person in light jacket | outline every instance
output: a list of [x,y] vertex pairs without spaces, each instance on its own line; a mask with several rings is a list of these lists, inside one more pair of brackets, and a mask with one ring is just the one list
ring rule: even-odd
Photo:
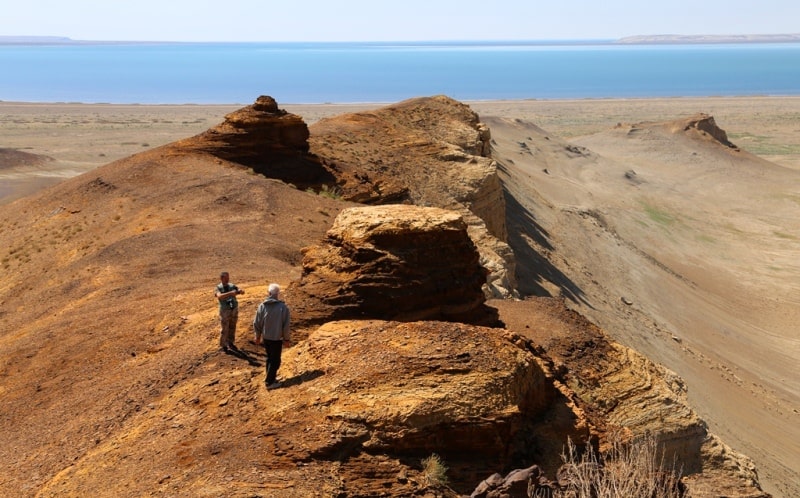
[[268,390],[277,388],[282,385],[277,379],[277,373],[281,363],[282,347],[291,345],[290,326],[290,312],[288,306],[279,299],[280,289],[279,284],[271,283],[268,287],[268,296],[258,307],[253,324],[255,336],[255,344],[263,344],[266,350],[266,376],[265,383]]

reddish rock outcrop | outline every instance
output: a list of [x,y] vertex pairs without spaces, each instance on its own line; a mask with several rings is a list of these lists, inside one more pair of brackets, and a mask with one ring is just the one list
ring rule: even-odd
[[490,131],[469,106],[444,96],[411,99],[372,111],[345,115],[322,120],[311,126],[311,151],[323,160],[335,179],[344,199],[367,204],[407,203],[424,206],[432,206],[459,211],[469,227],[469,234],[478,247],[483,265],[490,270],[484,289],[487,296],[506,297],[515,295],[514,256],[506,243],[505,198],[496,170],[496,162],[490,157],[491,141]]
[[459,213],[442,209],[403,205],[348,208],[341,212],[321,244],[304,249],[303,274],[299,282],[292,285],[293,305],[301,326],[348,318],[370,318],[400,320],[442,320],[493,325],[497,323],[496,311],[484,305],[484,295],[481,288],[485,280],[486,270],[480,266],[478,253],[467,233],[467,226]]
[[[277,390],[265,410],[265,417],[291,421],[310,414],[318,419],[316,430],[303,445],[314,458],[323,459],[362,455],[385,455],[423,458],[433,453],[439,454],[451,470],[448,474],[454,489],[464,492],[473,488],[482,472],[519,462],[519,452],[531,449],[523,447],[531,422],[550,410],[557,394],[549,380],[549,373],[533,352],[534,344],[504,330],[441,322],[339,321],[323,325],[298,347],[289,351],[283,367],[289,378],[301,378],[309,372],[318,372],[318,377],[299,386],[299,392]],[[298,394],[312,403],[302,416],[297,409]],[[376,478],[372,484],[377,488],[396,489],[399,483],[381,483]],[[383,493],[392,496],[412,496],[396,491]],[[363,488],[359,495],[368,495]]]
[[334,183],[333,178],[318,158],[309,153],[309,129],[301,117],[279,108],[275,100],[268,96],[260,96],[255,103],[226,115],[224,122],[194,137],[174,143],[175,148],[198,152],[206,152],[223,159],[250,167],[255,171],[268,177],[278,179],[304,189],[310,186]]

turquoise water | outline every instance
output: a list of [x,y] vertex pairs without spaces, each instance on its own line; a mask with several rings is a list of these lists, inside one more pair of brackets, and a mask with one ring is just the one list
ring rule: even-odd
[[173,44],[139,44],[0,45],[0,101],[116,103],[251,103],[260,94],[272,95],[279,103],[370,102],[392,102],[416,96],[443,94],[461,100],[761,95],[800,95],[800,44],[646,45],[579,44],[552,45],[537,43],[506,44],[502,43],[402,44],[359,43],[215,43]]

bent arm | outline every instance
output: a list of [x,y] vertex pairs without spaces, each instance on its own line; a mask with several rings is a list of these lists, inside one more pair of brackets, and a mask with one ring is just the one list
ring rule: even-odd
[[254,340],[256,344],[260,344],[261,342],[263,326],[263,319],[262,306],[259,306],[253,322]]
[[282,325],[282,337],[284,341],[289,342],[291,341],[290,326],[290,313],[287,307],[286,309]]
[[219,301],[225,300],[238,294],[244,294],[244,291],[239,289],[234,286],[233,289],[227,292],[223,292],[217,291],[215,295]]

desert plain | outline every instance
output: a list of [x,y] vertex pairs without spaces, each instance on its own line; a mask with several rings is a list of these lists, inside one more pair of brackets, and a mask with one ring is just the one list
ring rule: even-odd
[[[539,225],[557,278],[547,278],[532,270],[518,269],[519,284],[527,293],[565,297],[571,306],[623,343],[676,372],[686,382],[690,404],[727,444],[755,460],[764,489],[780,498],[800,495],[800,220],[800,97],[764,97],[659,98],[655,99],[545,100],[466,102],[492,130],[494,158],[507,166],[506,181],[523,205],[515,207]],[[208,130],[240,106],[59,104],[0,102],[0,148],[30,153],[36,157],[0,156],[0,203],[6,203],[118,159]],[[710,115],[742,154],[753,154],[741,160],[736,152],[697,151],[650,125],[684,119],[699,113]],[[372,109],[383,104],[280,105],[311,124],[329,116]],[[546,147],[552,137],[574,145],[574,157],[560,156]],[[507,307],[505,319],[513,322],[513,306]]]
[[[0,148],[8,148],[50,157],[54,161],[33,165],[0,163],[0,203],[25,195],[47,185],[118,159],[204,131],[221,121],[225,114],[245,105],[129,105],[62,103],[25,103],[0,101]],[[662,121],[702,112],[713,115],[734,143],[766,159],[787,167],[800,169],[800,97],[718,97],[710,98],[543,100],[480,101],[467,103],[481,116],[495,116],[529,121],[564,139],[593,134],[623,122]],[[302,116],[309,125],[324,117],[376,108],[384,104],[280,104],[288,111]]]

